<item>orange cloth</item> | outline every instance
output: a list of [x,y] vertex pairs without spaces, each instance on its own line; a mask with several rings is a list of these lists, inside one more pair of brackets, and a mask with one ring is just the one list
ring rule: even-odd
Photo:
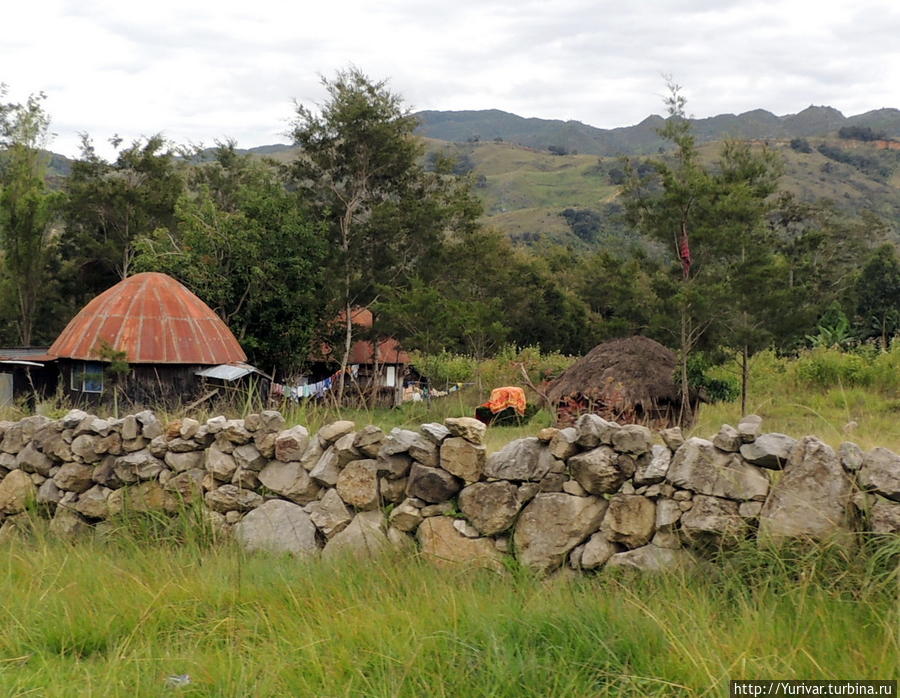
[[492,390],[490,400],[482,405],[490,409],[493,414],[496,414],[511,406],[520,416],[524,416],[526,405],[526,397],[523,389],[518,387],[503,387]]

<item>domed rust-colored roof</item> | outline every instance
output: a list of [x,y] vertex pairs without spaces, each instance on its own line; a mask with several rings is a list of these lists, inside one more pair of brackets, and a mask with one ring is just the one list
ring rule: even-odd
[[129,363],[192,364],[220,364],[246,361],[247,357],[234,336],[221,319],[202,301],[176,280],[162,273],[146,272],[127,278],[91,300],[69,323],[47,352],[55,357],[87,360],[98,359],[101,346],[105,341],[115,350],[125,352]]

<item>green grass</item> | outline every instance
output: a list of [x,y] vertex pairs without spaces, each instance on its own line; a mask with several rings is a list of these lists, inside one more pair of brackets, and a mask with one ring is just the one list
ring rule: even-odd
[[230,546],[168,545],[152,539],[117,543],[83,542],[73,546],[50,542],[39,533],[34,541],[0,547],[0,689],[3,695],[154,696],[170,694],[163,684],[169,675],[189,674],[192,682],[175,694],[193,696],[723,696],[731,678],[888,678],[900,673],[895,575],[898,549],[882,548],[881,557],[846,556],[829,549],[800,552],[791,558],[747,548],[693,574],[665,577],[606,574],[538,580],[523,572],[437,571],[414,557],[389,557],[375,563],[304,561],[286,557],[246,556]]

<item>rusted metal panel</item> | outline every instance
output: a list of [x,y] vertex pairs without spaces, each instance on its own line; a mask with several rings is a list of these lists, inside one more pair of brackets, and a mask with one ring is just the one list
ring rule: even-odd
[[222,364],[247,360],[246,356],[236,339],[221,319],[202,301],[176,280],[164,274],[149,272],[127,278],[90,301],[70,322],[50,348],[48,354],[55,357],[86,360],[98,359],[101,346],[105,341],[115,350],[125,352],[129,363],[187,364]]

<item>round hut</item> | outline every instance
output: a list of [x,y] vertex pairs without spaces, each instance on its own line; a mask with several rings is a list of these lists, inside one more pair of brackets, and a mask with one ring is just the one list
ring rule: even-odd
[[69,396],[77,401],[106,392],[111,379],[110,366],[117,361],[127,375],[121,377],[125,391],[131,399],[140,401],[164,398],[183,398],[196,393],[198,385],[197,372],[212,366],[227,365],[243,365],[247,358],[236,338],[222,320],[201,300],[178,281],[162,273],[148,272],[128,277],[91,300],[69,323],[49,349],[48,354],[56,359]]
[[677,361],[676,353],[648,337],[635,336],[603,342],[573,364],[548,386],[547,396],[557,415],[557,421],[560,426],[570,425],[582,414],[590,412],[617,423],[637,423],[659,428],[677,425],[682,414],[680,391],[674,380]]

